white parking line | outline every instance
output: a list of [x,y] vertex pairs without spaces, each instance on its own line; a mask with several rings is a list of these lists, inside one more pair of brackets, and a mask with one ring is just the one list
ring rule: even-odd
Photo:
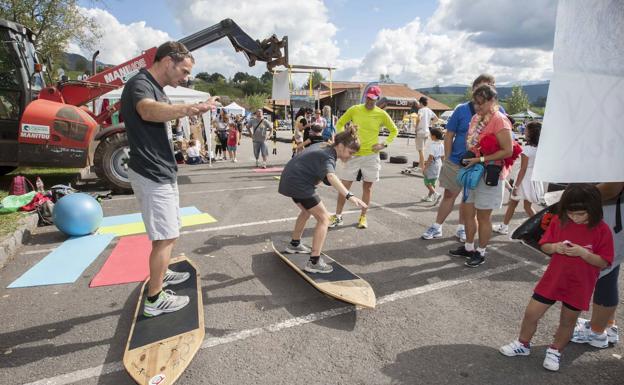
[[[243,330],[220,337],[207,337],[199,349],[204,349],[246,339],[266,333],[274,333],[294,327],[356,311],[356,307],[346,306],[343,307],[293,318],[263,327]],[[511,265],[501,266],[491,270],[487,270],[458,279],[438,282],[419,287],[396,292],[382,297],[377,300],[377,305],[387,304],[398,300],[412,297],[430,292],[455,286],[509,271],[526,266],[528,261],[523,260]],[[63,385],[124,370],[122,363],[120,361],[68,373],[28,383],[23,385]]]
[[[201,194],[221,192],[226,192],[248,190],[254,190],[270,188],[275,188],[275,185],[266,185],[262,186],[244,187],[239,188],[217,189],[208,190],[192,191],[182,191],[178,194],[182,195],[186,195]],[[104,200],[100,203],[114,203],[118,201],[125,200],[132,200],[137,199],[133,196],[129,196],[127,197],[123,197],[115,198],[108,200]]]

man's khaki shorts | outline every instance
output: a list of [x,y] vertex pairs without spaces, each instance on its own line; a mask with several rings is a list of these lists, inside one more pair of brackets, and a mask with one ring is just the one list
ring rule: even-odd
[[462,191],[462,187],[457,181],[457,177],[460,166],[447,159],[446,158],[443,162],[439,178],[439,182],[441,187],[455,193]]

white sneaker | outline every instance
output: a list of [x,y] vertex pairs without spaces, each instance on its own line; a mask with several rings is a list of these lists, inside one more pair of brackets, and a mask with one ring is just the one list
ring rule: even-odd
[[613,325],[609,327],[608,326],[607,331],[608,339],[609,343],[614,344],[620,343],[619,342],[618,326],[617,325]]
[[238,162],[236,158],[235,157],[232,161],[235,163],[237,163]]
[[441,227],[437,227],[433,225],[432,225],[425,231],[421,237],[421,239],[428,240],[430,240],[436,238],[441,238],[443,235]]
[[311,249],[303,244],[301,243],[297,246],[293,246],[293,245],[289,243],[287,247],[285,248],[285,252],[291,254],[307,254],[311,253]]
[[442,194],[436,192],[436,193],[433,194],[434,200],[433,198],[434,205],[437,205],[440,201],[442,197]]
[[259,162],[260,161],[256,160],[255,165],[257,167],[259,167]]
[[426,196],[425,196],[419,201],[424,202],[433,202],[434,198],[434,195],[428,195]]
[[325,274],[330,273],[334,270],[332,266],[327,264],[322,258],[319,258],[318,262],[314,265],[311,261],[307,261],[303,269],[305,271],[311,273],[318,273]]
[[558,350],[550,348],[549,347],[546,351],[546,355],[543,364],[544,368],[551,371],[558,371],[560,366],[561,354]]
[[530,353],[530,348],[528,348],[517,340],[514,341],[499,348],[499,352],[504,355],[509,357],[520,356],[528,356]]
[[460,228],[458,228],[456,232],[456,236],[459,240],[459,242],[464,243],[466,242],[466,232],[464,227]]
[[164,288],[171,285],[175,285],[181,283],[185,281],[190,277],[190,273],[186,272],[175,272],[171,270],[167,269],[167,270],[164,277],[162,287]]
[[596,348],[603,349],[609,347],[609,341],[607,332],[606,329],[603,333],[599,334],[592,331],[590,332],[588,344]]
[[494,226],[493,227],[493,231],[500,234],[507,235],[509,232],[509,226],[502,223]]
[[163,290],[158,297],[152,304],[146,297],[144,304],[144,317],[152,317],[157,316],[163,313],[171,313],[180,310],[188,304],[190,300],[188,296],[177,296],[172,290]]

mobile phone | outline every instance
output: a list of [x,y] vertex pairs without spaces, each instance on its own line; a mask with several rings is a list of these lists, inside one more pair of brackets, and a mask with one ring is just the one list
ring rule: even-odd
[[464,166],[469,164],[469,161],[467,159],[463,159],[461,162]]

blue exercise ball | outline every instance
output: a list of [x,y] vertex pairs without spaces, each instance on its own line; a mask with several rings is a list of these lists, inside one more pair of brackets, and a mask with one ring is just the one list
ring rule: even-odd
[[103,218],[103,211],[98,201],[88,194],[82,193],[74,193],[65,196],[58,200],[54,207],[53,214],[53,222],[60,231],[70,236],[83,236],[95,232],[99,227]]

